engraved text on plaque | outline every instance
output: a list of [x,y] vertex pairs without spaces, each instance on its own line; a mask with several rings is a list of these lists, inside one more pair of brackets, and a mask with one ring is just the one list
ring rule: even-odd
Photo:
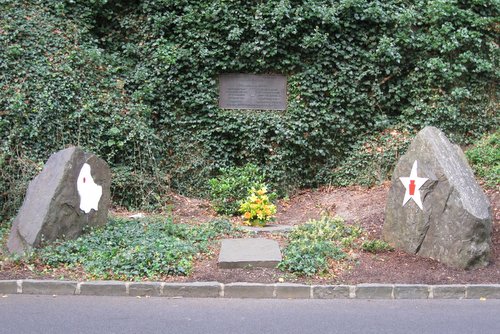
[[287,86],[286,77],[282,75],[264,75],[242,74],[221,74],[219,77],[219,107],[225,109],[245,109],[268,110],[285,110],[287,105]]

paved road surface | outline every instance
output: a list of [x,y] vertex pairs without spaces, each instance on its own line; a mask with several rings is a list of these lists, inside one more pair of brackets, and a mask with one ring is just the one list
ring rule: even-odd
[[0,333],[18,334],[27,333],[121,333],[166,333],[185,334],[266,333],[385,333],[422,334],[429,333],[449,334],[500,333],[500,300],[379,300],[287,300],[221,299],[181,299],[114,297],[9,295],[0,299]]

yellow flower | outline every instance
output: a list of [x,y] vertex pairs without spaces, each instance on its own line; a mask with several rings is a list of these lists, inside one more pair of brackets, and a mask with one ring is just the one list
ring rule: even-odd
[[259,189],[252,188],[248,196],[245,201],[241,203],[239,212],[243,213],[243,217],[245,220],[245,224],[255,225],[259,225],[264,226],[266,222],[271,220],[274,218],[272,217],[276,212],[276,208],[274,204],[270,203],[267,195],[265,195],[267,192],[267,188],[263,187]]

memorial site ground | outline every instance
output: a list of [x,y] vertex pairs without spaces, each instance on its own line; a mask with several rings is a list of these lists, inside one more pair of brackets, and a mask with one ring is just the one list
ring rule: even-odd
[[[500,213],[499,209],[500,195],[499,189],[485,189],[490,201],[493,215],[492,238],[492,253],[490,265],[484,268],[469,270],[459,270],[450,268],[434,260],[407,254],[397,250],[375,254],[358,250],[352,256],[356,259],[343,268],[335,268],[328,276],[299,277],[274,269],[247,268],[243,269],[219,269],[217,265],[219,246],[214,246],[212,254],[197,261],[193,271],[188,277],[165,277],[164,280],[170,282],[190,282],[215,281],[223,283],[240,282],[270,283],[279,282],[322,284],[398,283],[403,284],[467,284],[496,283],[500,282]],[[275,224],[288,225],[296,225],[304,223],[311,219],[318,219],[321,215],[342,216],[348,223],[359,224],[367,233],[367,238],[380,238],[384,220],[385,199],[389,188],[389,183],[370,188],[355,187],[337,188],[323,188],[315,190],[305,190],[278,202],[278,212]],[[217,218],[208,201],[172,194],[170,203],[166,205],[167,210],[163,215],[172,215],[176,223],[200,224]],[[42,265],[27,265],[11,262],[1,264],[0,279],[85,279],[84,271],[59,269],[47,271]],[[286,238],[279,234],[264,233],[258,236],[275,239],[282,245],[286,242]],[[113,208],[112,215],[127,216],[138,213]],[[236,224],[241,224],[240,218],[236,217],[231,219]]]

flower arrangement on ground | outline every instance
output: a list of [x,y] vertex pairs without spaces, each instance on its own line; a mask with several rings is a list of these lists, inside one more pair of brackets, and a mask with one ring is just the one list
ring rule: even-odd
[[244,224],[252,226],[258,226],[263,227],[269,222],[273,220],[276,213],[276,206],[271,202],[267,193],[267,188],[264,186],[259,189],[251,188],[249,191],[249,195],[245,200],[241,202],[239,211],[243,214]]

